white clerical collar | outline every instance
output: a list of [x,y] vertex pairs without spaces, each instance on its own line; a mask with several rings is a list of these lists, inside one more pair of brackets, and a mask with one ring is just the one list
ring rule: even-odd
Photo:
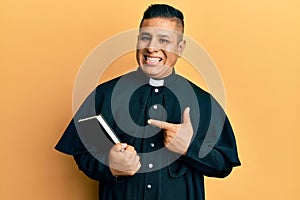
[[158,87],[165,85],[164,84],[164,79],[158,80],[156,80],[151,78],[149,79],[149,83],[151,86]]

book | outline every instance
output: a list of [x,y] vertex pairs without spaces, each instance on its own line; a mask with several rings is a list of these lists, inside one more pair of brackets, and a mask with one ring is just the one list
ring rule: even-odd
[[[120,140],[112,129],[108,124],[101,114],[99,115],[77,120],[80,123],[85,123],[87,127],[88,125],[89,130],[101,132],[104,132],[104,133],[114,144],[119,143],[120,143]],[[94,122],[97,121],[97,123]],[[101,127],[99,127],[100,124]],[[97,126],[98,125],[98,128]],[[103,130],[104,128],[104,131]]]

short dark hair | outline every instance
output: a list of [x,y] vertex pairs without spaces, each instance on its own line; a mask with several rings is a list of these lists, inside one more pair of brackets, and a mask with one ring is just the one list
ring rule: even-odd
[[140,27],[141,27],[143,20],[147,19],[156,18],[163,18],[172,19],[176,20],[177,24],[182,27],[182,32],[184,32],[184,18],[183,13],[179,10],[169,5],[165,4],[151,4],[144,13],[143,17],[140,23]]

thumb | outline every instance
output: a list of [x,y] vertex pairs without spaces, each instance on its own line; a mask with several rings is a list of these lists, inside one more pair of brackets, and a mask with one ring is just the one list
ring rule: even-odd
[[190,117],[190,107],[186,107],[183,113],[183,124],[188,123],[190,123],[191,122]]

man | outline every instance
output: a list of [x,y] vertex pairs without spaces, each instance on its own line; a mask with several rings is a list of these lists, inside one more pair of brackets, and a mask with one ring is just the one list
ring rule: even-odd
[[[89,177],[99,181],[100,199],[144,199],[201,200],[205,199],[204,190],[204,176],[223,177],[229,175],[233,167],[240,165],[237,153],[234,135],[228,119],[222,109],[211,95],[179,75],[175,74],[174,67],[185,47],[185,41],[183,37],[184,27],[183,14],[178,10],[168,5],[156,4],[150,6],[145,12],[140,27],[137,44],[136,57],[139,66],[137,70],[107,82],[98,86],[85,101],[71,122],[57,145],[56,149],[73,156],[80,169]],[[82,126],[77,120],[99,114],[103,116],[122,142],[113,145],[104,138],[96,134],[91,133],[90,129]]]

